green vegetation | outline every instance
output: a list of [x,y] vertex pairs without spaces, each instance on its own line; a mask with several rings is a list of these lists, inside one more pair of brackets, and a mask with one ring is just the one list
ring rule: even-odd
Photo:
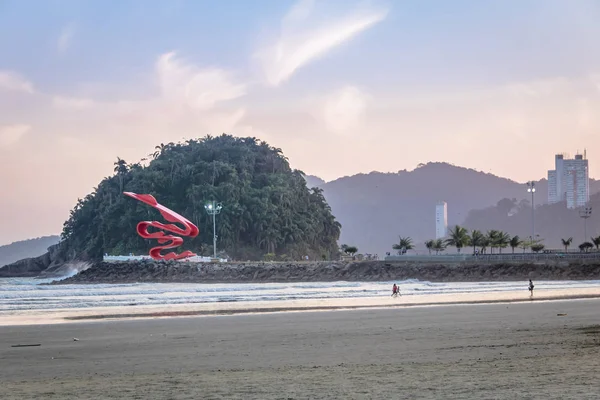
[[[429,252],[436,251],[437,254],[448,246],[455,247],[460,254],[461,249],[467,246],[472,246],[474,255],[479,248],[480,254],[486,254],[488,247],[492,255],[495,249],[498,249],[498,253],[502,253],[502,249],[510,247],[513,254],[517,248],[522,248],[524,253],[527,248],[537,253],[545,248],[540,239],[529,240],[522,240],[518,235],[512,236],[505,232],[496,230],[490,230],[485,234],[478,230],[474,230],[469,233],[467,229],[458,225],[451,228],[446,240],[439,239],[426,241],[425,245]],[[568,244],[564,240],[563,244],[568,247],[573,238],[570,238]],[[600,247],[600,237],[598,237],[598,244]],[[399,245],[395,245],[394,249]]]
[[355,246],[351,246],[344,244],[340,246],[341,251],[347,255],[352,256],[358,252],[358,248]]
[[397,250],[399,255],[404,254],[409,250],[413,249],[414,247],[412,240],[412,238],[408,237],[404,237],[400,236],[399,239],[399,243],[393,245],[392,248],[395,250]]
[[530,246],[530,247],[533,252],[537,253],[545,248],[545,245],[540,243],[537,243]]
[[437,239],[433,241],[433,248],[436,252],[436,254],[438,254],[446,249],[446,245],[444,241],[441,239]]
[[63,229],[61,250],[91,260],[101,259],[103,254],[145,254],[157,241],[146,241],[137,235],[135,225],[142,220],[165,221],[155,209],[123,195],[123,191],[152,194],[158,202],[184,216],[198,226],[200,233],[197,238],[185,238],[182,248],[209,255],[212,248],[212,221],[203,208],[206,202],[216,200],[224,205],[217,219],[218,251],[231,258],[244,260],[277,259],[284,256],[289,259],[302,259],[306,254],[312,259],[333,258],[338,256],[337,242],[341,228],[319,188],[308,189],[301,171],[291,169],[282,151],[254,138],[238,138],[228,135],[188,140],[184,143],[171,143],[158,145],[147,166],[140,163],[129,164],[120,158],[115,162],[114,175],[103,179],[93,193],[78,201]]
[[572,243],[573,239],[574,238],[570,237],[567,239],[562,238],[561,240],[562,244],[565,248],[566,253],[567,252],[569,247]]
[[446,241],[446,245],[458,248],[457,249],[457,252],[460,252],[462,248],[470,244],[470,239],[468,235],[468,231],[464,228],[457,225],[450,230],[448,236],[450,237]]
[[587,252],[594,247],[594,244],[586,241],[578,246],[581,252]]
[[518,235],[514,235],[510,240],[509,244],[512,250],[513,255],[514,253],[516,248],[520,247],[523,242]]

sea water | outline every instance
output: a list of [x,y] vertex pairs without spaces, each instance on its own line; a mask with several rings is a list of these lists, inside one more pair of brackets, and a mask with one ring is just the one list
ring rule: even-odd
[[[0,278],[0,315],[29,310],[49,310],[82,309],[96,307],[114,307],[204,304],[208,303],[261,302],[270,301],[275,305],[279,302],[295,300],[357,299],[379,297],[389,297],[393,283],[399,284],[403,298],[408,299],[414,296],[418,296],[423,299],[442,295],[488,294],[519,291],[527,294],[528,282],[460,282],[438,283],[417,280],[374,282],[326,282],[292,283],[207,284],[187,283],[143,283],[121,284],[57,285],[43,285],[53,280],[43,280],[28,278]],[[535,281],[536,293],[557,289],[600,289],[600,281]]]

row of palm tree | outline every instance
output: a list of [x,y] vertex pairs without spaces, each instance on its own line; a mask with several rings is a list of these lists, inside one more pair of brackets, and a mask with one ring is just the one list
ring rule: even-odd
[[[478,230],[474,230],[469,233],[467,229],[457,225],[451,229],[446,240],[439,239],[435,240],[428,240],[425,244],[430,253],[433,249],[437,254],[448,246],[455,247],[459,253],[464,248],[468,246],[472,246],[474,255],[479,250],[480,253],[485,254],[489,251],[493,254],[495,249],[498,249],[498,253],[502,253],[503,249],[511,247],[513,254],[518,247],[524,250],[529,247],[534,251],[541,251],[545,246],[538,241],[522,240],[518,235],[512,236],[505,232],[497,230],[490,230],[485,233]],[[444,245],[440,247],[440,242]]]
[[[513,236],[505,232],[497,230],[490,230],[485,233],[478,230],[472,230],[470,233],[466,228],[456,225],[449,231],[447,239],[434,239],[425,241],[425,245],[430,254],[434,252],[438,254],[446,249],[448,246],[455,247],[459,253],[463,248],[472,246],[474,254],[478,252],[485,255],[489,250],[492,255],[497,248],[499,254],[506,248],[511,248],[513,253],[515,253],[515,249],[519,248],[523,250],[530,249],[534,252],[542,251],[545,247],[539,239],[529,238],[524,240],[517,235]],[[399,242],[393,245],[393,249],[399,252],[397,254],[404,254],[409,250],[414,249],[414,244],[412,238],[399,236]],[[600,236],[591,238],[591,242],[584,242],[578,246],[581,251],[586,252],[594,247],[600,250]],[[572,236],[566,239],[562,239],[562,244],[567,252],[573,241]]]

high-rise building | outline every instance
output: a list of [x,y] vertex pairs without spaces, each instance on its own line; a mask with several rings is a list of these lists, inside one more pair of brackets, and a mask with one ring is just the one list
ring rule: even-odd
[[439,201],[436,205],[436,239],[443,238],[447,236],[447,230],[448,226],[447,217],[447,203],[443,201]]
[[566,201],[567,208],[575,208],[585,206],[589,200],[589,176],[588,161],[584,150],[584,155],[577,154],[574,159],[565,158],[565,154],[559,154],[555,155],[555,170],[548,170],[548,203],[551,204]]

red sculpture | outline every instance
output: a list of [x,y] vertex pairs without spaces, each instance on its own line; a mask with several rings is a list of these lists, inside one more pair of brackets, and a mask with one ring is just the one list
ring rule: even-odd
[[183,239],[180,237],[166,234],[160,231],[154,232],[149,232],[147,227],[153,227],[178,234],[184,236],[195,237],[199,234],[199,229],[187,219],[182,216],[158,203],[156,199],[151,195],[147,194],[138,194],[130,192],[124,192],[124,194],[147,204],[157,209],[166,220],[170,222],[182,224],[185,228],[183,229],[174,224],[165,224],[155,221],[142,221],[137,224],[137,233],[142,237],[146,239],[157,239],[162,246],[158,246],[151,249],[149,253],[152,258],[156,260],[176,260],[191,257],[197,255],[188,250],[180,254],[173,252],[163,255],[160,251],[164,249],[175,248],[183,244]]

